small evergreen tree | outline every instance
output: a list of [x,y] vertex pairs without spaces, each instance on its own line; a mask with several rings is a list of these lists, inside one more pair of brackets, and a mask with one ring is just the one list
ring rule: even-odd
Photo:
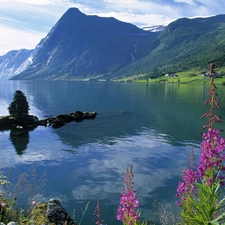
[[10,104],[8,108],[8,109],[10,116],[12,116],[16,118],[18,118],[22,116],[27,116],[30,109],[26,97],[22,91],[18,90],[14,93],[14,97],[13,100]]

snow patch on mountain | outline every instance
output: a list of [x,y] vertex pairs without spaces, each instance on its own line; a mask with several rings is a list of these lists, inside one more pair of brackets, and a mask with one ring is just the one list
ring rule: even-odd
[[146,31],[153,32],[160,32],[164,30],[166,26],[161,25],[157,25],[155,26],[145,27],[141,28]]
[[4,55],[0,57],[0,78],[4,79],[8,79],[14,75],[15,75],[15,73],[20,67],[27,58],[31,53],[33,50],[22,49],[20,50],[14,50],[10,51]]
[[14,76],[22,72],[27,68],[33,63],[33,59],[34,57],[42,46],[44,41],[44,39],[42,39],[35,49],[30,50],[24,49],[18,50],[14,50],[10,51],[4,55],[0,57],[0,79],[9,79]]

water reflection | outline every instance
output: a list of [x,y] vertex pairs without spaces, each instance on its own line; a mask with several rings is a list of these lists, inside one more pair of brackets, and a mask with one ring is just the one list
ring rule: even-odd
[[[75,110],[90,111],[98,111],[96,120],[68,125],[57,130],[41,127],[23,137],[17,137],[8,133],[0,133],[1,168],[15,167],[18,172],[28,170],[30,164],[34,164],[39,172],[46,171],[49,179],[45,190],[46,201],[52,197],[58,197],[71,215],[74,209],[84,208],[87,201],[101,199],[107,224],[120,224],[116,220],[116,211],[126,167],[132,164],[134,168],[134,182],[141,204],[141,209],[145,218],[151,218],[152,208],[152,201],[158,200],[166,204],[174,204],[177,184],[181,172],[187,163],[193,145],[199,155],[199,144],[201,140],[201,128],[204,123],[199,117],[207,110],[203,105],[208,88],[204,86],[184,85],[168,85],[96,83],[68,83],[46,82],[44,83],[18,83],[15,89],[22,89],[26,94],[33,110],[32,113],[40,118],[47,114],[55,115],[63,112],[67,113]],[[95,207],[94,202],[90,207],[83,223],[89,224]],[[12,142],[18,154],[13,154]],[[220,89],[220,96],[224,95],[224,90]],[[225,110],[221,110],[221,116],[225,115]],[[6,97],[6,107],[8,101]],[[6,139],[10,135],[10,140]]]
[[26,149],[27,149],[27,147],[29,143],[29,131],[27,130],[17,131],[19,130],[11,130],[10,133],[10,139],[15,149],[17,154],[20,155],[24,154]]
[[[74,146],[74,133],[83,138],[81,144],[95,139],[102,140],[102,138],[108,138],[122,136],[125,134],[133,135],[139,131],[144,127],[153,128],[160,133],[168,135],[174,139],[170,142],[177,141],[179,143],[186,139],[191,142],[201,140],[201,128],[204,124],[204,120],[200,120],[201,115],[207,110],[203,103],[207,97],[207,92],[209,88],[207,85],[188,85],[166,84],[104,83],[72,82],[16,82],[10,81],[7,85],[12,88],[4,88],[0,89],[0,96],[4,96],[5,105],[8,105],[13,95],[13,88],[22,90],[26,94],[31,110],[31,114],[36,115],[40,118],[47,114],[56,115],[62,113],[68,113],[75,110],[88,111],[94,111],[98,112],[98,121],[93,122],[93,126],[98,128],[99,132],[84,125],[84,129],[88,128],[90,132],[81,129],[78,134],[75,125],[73,129],[60,131],[55,131],[66,143],[70,142]],[[218,87],[219,93],[222,96],[224,92],[222,88]],[[225,110],[221,110],[220,114],[223,118]],[[109,115],[110,112],[115,113],[115,115]],[[222,108],[225,103],[221,102]],[[122,114],[117,112],[127,112]],[[3,99],[0,99],[1,104]]]
[[[118,138],[114,142],[113,144],[99,143],[94,142],[80,146],[77,150],[79,154],[74,158],[72,162],[67,162],[63,169],[63,177],[59,180],[64,184],[63,188],[69,191],[63,197],[59,187],[54,187],[54,196],[59,196],[62,200],[64,204],[68,202],[68,197],[71,203],[65,207],[72,213],[73,208],[82,208],[87,201],[94,201],[99,197],[104,204],[104,213],[107,219],[112,217],[116,218],[116,210],[121,190],[123,187],[123,179],[126,167],[132,164],[134,169],[134,187],[137,191],[138,198],[140,199],[142,212],[146,214],[144,218],[151,218],[150,213],[147,216],[147,211],[153,211],[152,204],[154,200],[161,200],[165,203],[169,203],[173,204],[175,202],[176,186],[181,172],[186,164],[190,154],[191,148],[177,146],[175,147],[163,141],[163,135],[158,135],[154,130],[146,129],[136,135]],[[60,173],[60,167],[48,168],[56,173]],[[113,218],[111,224],[119,224]],[[52,178],[53,184],[57,182],[57,178]],[[87,218],[90,219],[91,215],[87,214]],[[109,209],[107,214],[106,208]]]

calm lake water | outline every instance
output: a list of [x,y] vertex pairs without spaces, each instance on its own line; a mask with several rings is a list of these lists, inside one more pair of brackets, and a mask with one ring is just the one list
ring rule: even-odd
[[[191,150],[194,147],[197,160],[199,153],[199,145],[201,141],[201,129],[207,120],[199,119],[209,108],[202,103],[208,98],[209,85],[159,84],[71,82],[39,82],[17,81],[0,81],[0,115],[8,115],[7,108],[13,98],[14,92],[19,89],[25,93],[30,106],[30,114],[36,115],[39,119],[43,119],[46,114],[54,116],[78,110],[83,111],[94,111],[98,113],[95,120],[86,120],[80,123],[73,122],[59,129],[54,129],[50,127],[39,127],[26,136],[20,137],[12,137],[9,131],[0,132],[0,169],[7,175],[11,169],[10,179],[17,184],[19,174],[29,173],[30,177],[21,177],[26,185],[15,188],[16,193],[21,193],[21,203],[37,199],[33,196],[38,195],[38,200],[48,201],[52,197],[58,198],[71,216],[76,208],[76,218],[78,223],[81,215],[81,208],[85,209],[86,203],[91,201],[82,224],[93,224],[93,214],[97,199],[100,199],[101,209],[107,224],[112,225],[122,224],[116,220],[117,207],[121,191],[123,187],[123,180],[127,167],[132,163],[134,174],[134,188],[137,192],[143,217],[150,220],[154,220],[153,215],[156,210],[152,204],[156,201],[166,207],[171,205],[171,209],[175,214],[178,209],[174,203],[177,185],[182,171],[187,164]],[[217,88],[221,101],[220,115],[225,118],[225,87],[221,86]],[[43,189],[39,189],[43,182],[46,184]],[[30,179],[27,184],[24,179]]]

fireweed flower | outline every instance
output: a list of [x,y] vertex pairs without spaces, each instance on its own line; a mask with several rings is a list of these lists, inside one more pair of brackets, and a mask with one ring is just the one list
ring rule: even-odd
[[213,66],[211,63],[210,68],[210,75],[211,79],[210,84],[211,88],[209,92],[210,98],[204,103],[211,105],[209,112],[205,113],[201,118],[208,117],[210,118],[203,128],[203,130],[207,128],[207,132],[202,135],[203,140],[200,146],[201,150],[199,166],[197,167],[197,171],[193,170],[193,166],[185,171],[182,182],[178,182],[177,197],[181,198],[181,202],[176,202],[181,208],[180,214],[186,225],[187,224],[218,224],[225,220],[225,214],[220,211],[224,206],[225,199],[224,196],[224,189],[219,188],[224,184],[225,178],[224,174],[225,170],[225,139],[219,135],[221,130],[214,129],[215,123],[222,123],[222,118],[215,114],[215,108],[220,108],[220,101],[216,92],[216,87],[214,83],[213,70]]
[[197,190],[196,189],[193,183],[198,181],[198,176],[197,172],[191,169],[186,169],[184,173],[182,182],[179,182],[178,184],[177,193],[176,197],[181,197],[182,202],[176,201],[176,204],[179,206],[181,206],[183,201],[186,201],[186,197],[192,195],[190,194],[195,194]]
[[117,220],[122,220],[124,224],[131,225],[137,224],[136,223],[136,221],[139,220],[139,216],[137,212],[138,206],[139,208],[139,202],[137,198],[136,200],[136,196],[135,192],[137,191],[132,190],[133,186],[132,177],[133,177],[132,166],[131,164],[130,169],[127,168],[127,171],[125,176],[124,183],[126,186],[126,188],[122,189],[126,192],[121,194],[120,200],[118,208],[117,216]]
[[[209,172],[213,172],[213,177],[210,177],[212,180],[209,180],[209,183],[213,182],[213,180],[216,176],[218,172],[219,171],[224,172],[223,169],[223,163],[225,159],[225,140],[224,138],[220,136],[220,131],[215,129],[209,128],[207,133],[203,133],[203,141],[201,144],[201,149],[200,164],[198,168],[198,170],[200,178],[201,178]],[[223,176],[218,177],[222,180],[224,180]]]
[[[223,163],[225,159],[225,139],[220,136],[220,131],[215,129],[209,128],[207,132],[203,133],[203,140],[201,144],[201,148],[200,163],[196,172],[192,168],[185,170],[182,180],[183,181],[178,183],[177,193],[176,197],[181,197],[182,200],[186,200],[185,195],[196,194],[197,190],[194,184],[201,178],[205,177],[206,178],[205,182],[210,186],[211,186],[216,178],[220,179],[220,182],[223,186],[225,177],[223,175],[217,176],[219,172],[225,172],[223,169],[224,167]],[[177,201],[176,203],[179,207],[182,203]],[[208,176],[208,171],[210,173]]]

